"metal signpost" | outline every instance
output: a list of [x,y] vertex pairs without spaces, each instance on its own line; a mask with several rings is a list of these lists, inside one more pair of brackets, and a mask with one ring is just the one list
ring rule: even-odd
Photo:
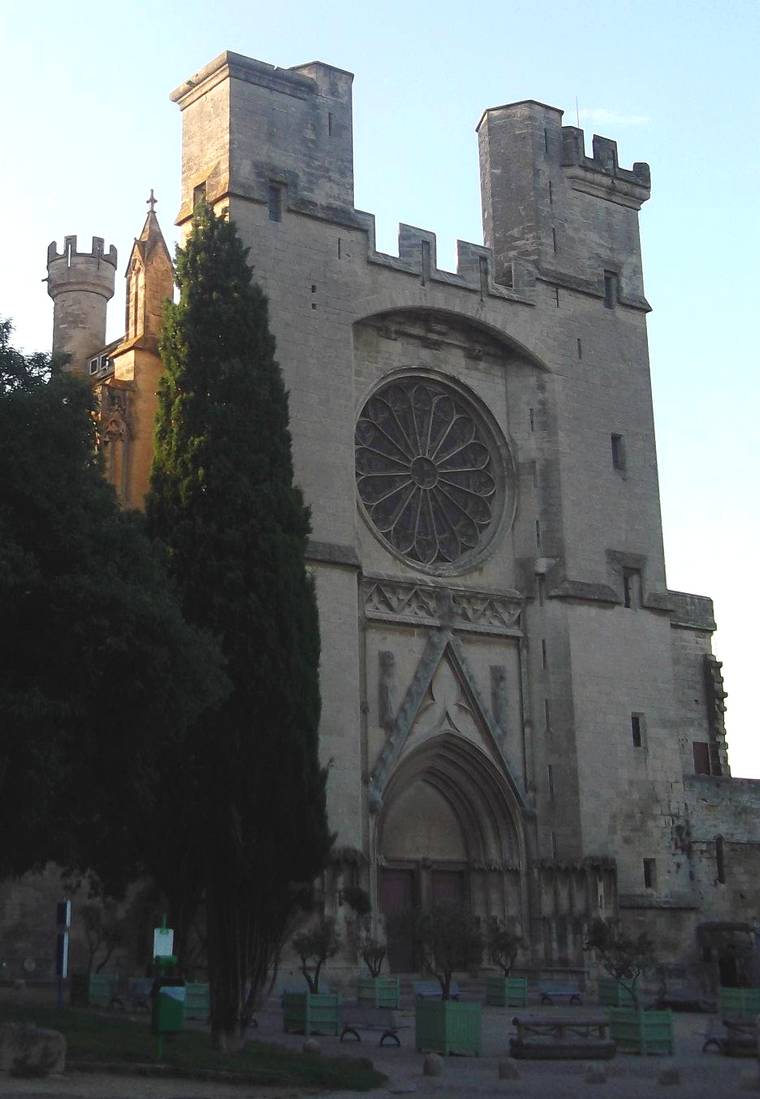
[[68,976],[69,940],[69,934],[71,923],[71,900],[63,900],[56,903],[57,942],[56,949],[57,1004],[59,1009],[64,1008],[64,981]]

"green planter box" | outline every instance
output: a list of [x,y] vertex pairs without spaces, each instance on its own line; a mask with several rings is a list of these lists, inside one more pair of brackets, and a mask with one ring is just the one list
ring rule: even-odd
[[116,992],[117,979],[114,975],[91,973],[78,973],[72,975],[70,987],[70,1001],[72,1005],[84,1007],[89,1006],[104,1008],[109,1007]]
[[526,1007],[528,1000],[528,983],[526,978],[516,978],[510,977],[506,978],[500,975],[487,976],[486,983],[486,1004],[490,1006],[507,1007]]
[[187,982],[185,988],[185,1006],[184,1015],[185,1019],[192,1019],[206,1022],[210,1015],[210,999],[208,983],[194,982]]
[[643,1011],[632,1008],[613,1008],[609,1009],[610,1027],[610,1036],[617,1044],[618,1051],[645,1055],[652,1054],[665,1054],[672,1055],[674,1051],[672,1011],[668,1010],[659,1010]]
[[719,1013],[722,1018],[741,1017],[747,1016],[751,1017],[760,1014],[760,988],[741,988],[719,987]]
[[340,995],[331,993],[286,993],[282,995],[283,1025],[285,1032],[302,1033],[307,1036],[315,1034],[339,1036],[341,1027],[340,1012]]
[[358,980],[358,999],[359,1003],[378,1008],[399,1008],[400,994],[400,981],[398,977],[385,976],[373,977],[360,976]]
[[600,978],[598,982],[598,1000],[600,1005],[607,1007],[618,1007],[631,1008],[635,1006],[629,990],[625,988],[617,981],[613,978]]
[[480,1003],[437,1000],[433,999],[417,999],[415,1007],[415,1033],[416,1049],[420,1051],[479,1056],[481,1049],[481,1007]]

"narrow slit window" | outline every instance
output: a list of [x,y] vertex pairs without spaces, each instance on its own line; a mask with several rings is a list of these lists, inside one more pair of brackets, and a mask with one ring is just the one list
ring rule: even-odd
[[332,136],[333,132],[333,117],[332,112],[328,112],[327,120],[328,124],[328,136]]
[[556,228],[552,228],[552,236],[553,250],[555,254],[557,251],[557,237]]
[[548,190],[549,204],[553,206],[553,188],[552,183],[550,180],[548,183]]
[[604,271],[604,304],[606,308],[613,309],[618,301],[618,275],[614,272]]
[[536,544],[538,549],[542,549],[542,534],[541,529],[540,520],[537,519],[535,523],[536,539]]
[[542,668],[545,669],[547,668],[547,647],[546,640],[542,638],[541,645],[541,660]]
[[725,857],[725,844],[722,836],[718,835],[715,839],[717,879],[720,884],[725,884],[726,880]]
[[625,608],[634,608],[640,605],[641,593],[641,575],[639,571],[634,569],[623,569],[623,600]]
[[613,468],[619,471],[624,471],[626,466],[624,441],[622,434],[612,433],[610,437],[612,462]]
[[643,715],[634,712],[631,716],[631,729],[633,746],[637,748],[644,748],[644,728]]
[[583,355],[582,343],[581,338],[577,338],[577,358],[582,361]]
[[529,417],[530,431],[533,432],[535,431],[535,413],[533,408],[529,408]]
[[270,184],[268,188],[268,207],[269,219],[274,222],[280,222],[282,218],[282,192],[280,187],[276,184]]
[[656,871],[656,860],[653,858],[645,858],[643,861],[644,885],[646,889],[655,890],[657,878]]
[[548,797],[553,800],[555,792],[553,770],[552,764],[547,764],[547,789]]
[[539,606],[543,606],[545,601],[545,577],[540,573],[537,577],[537,589]]
[[560,292],[558,287],[555,287],[554,294],[555,292],[555,304],[556,308],[560,308]]
[[544,138],[545,152],[549,152],[549,146],[548,129],[544,127]]
[[550,703],[548,698],[544,698],[544,707],[545,725],[547,732],[551,727],[551,722]]
[[206,181],[204,181],[193,188],[193,209],[195,209],[198,205],[206,200]]

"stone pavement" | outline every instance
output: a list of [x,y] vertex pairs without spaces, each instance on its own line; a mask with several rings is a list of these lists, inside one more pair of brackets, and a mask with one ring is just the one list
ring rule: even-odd
[[[697,1099],[720,1099],[747,1093],[746,1075],[757,1072],[757,1061],[701,1053],[702,1038],[710,1016],[676,1014],[676,1057],[670,1058],[620,1055],[603,1066],[607,1077],[605,1083],[586,1083],[587,1062],[516,1062],[520,1079],[499,1081],[497,1064],[507,1056],[513,1010],[489,1008],[483,1012],[483,1055],[479,1058],[446,1058],[441,1077],[422,1077],[422,1056],[413,1049],[413,1017],[408,1013],[409,1028],[402,1031],[402,1048],[378,1047],[376,1038],[371,1035],[361,1043],[340,1043],[334,1038],[319,1038],[324,1054],[350,1053],[371,1057],[378,1069],[390,1077],[387,1085],[370,1095],[385,1096],[406,1094],[491,1097],[518,1096],[527,1099],[561,1099],[590,1096],[600,1099],[646,1099],[658,1095]],[[321,1094],[324,1099],[358,1099],[359,1093],[349,1092],[321,1093],[284,1088],[237,1086],[191,1081],[69,1074],[56,1080],[0,1080],[0,1099],[234,1099],[290,1099],[300,1095]],[[300,1049],[304,1037],[282,1034],[279,1013],[266,1012],[254,1036]],[[662,1068],[675,1066],[680,1072],[680,1083],[668,1086],[657,1081]],[[553,1009],[572,1014],[573,1008]]]

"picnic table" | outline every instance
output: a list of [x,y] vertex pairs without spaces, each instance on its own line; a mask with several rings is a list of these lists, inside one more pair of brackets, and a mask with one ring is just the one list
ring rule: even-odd
[[575,1015],[571,1017],[542,1013],[521,1013],[511,1020],[518,1034],[510,1040],[511,1055],[518,1059],[611,1059],[616,1054],[616,1043],[609,1038],[609,1020],[602,1014]]

